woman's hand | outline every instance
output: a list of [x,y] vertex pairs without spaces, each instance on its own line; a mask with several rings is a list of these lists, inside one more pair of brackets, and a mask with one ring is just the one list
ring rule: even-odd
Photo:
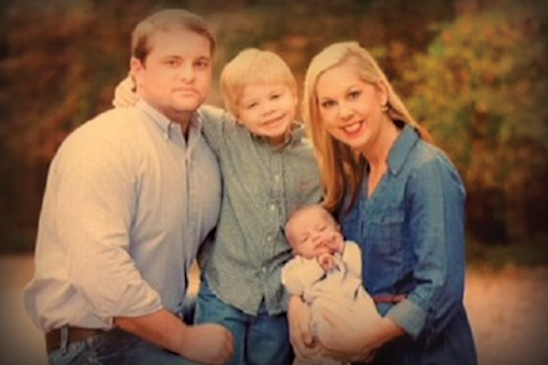
[[322,313],[326,321],[333,327],[332,332],[337,335],[326,338],[321,338],[322,354],[339,360],[343,362],[368,362],[372,360],[377,349],[387,342],[405,333],[401,328],[397,326],[388,318],[380,318],[378,321],[365,323],[360,327],[360,331],[356,332],[350,331],[339,322],[334,314],[326,308]]
[[313,363],[312,356],[320,352],[320,346],[314,340],[310,330],[310,310],[299,296],[292,296],[289,301],[288,318],[290,333],[290,341],[297,358],[306,363]]

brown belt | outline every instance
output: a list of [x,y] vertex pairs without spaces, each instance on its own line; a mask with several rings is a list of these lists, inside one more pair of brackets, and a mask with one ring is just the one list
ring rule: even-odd
[[378,295],[373,295],[372,298],[375,303],[398,303],[402,301],[407,298],[407,295],[403,294],[380,294]]
[[[84,340],[89,337],[97,334],[104,333],[104,331],[97,329],[91,329],[76,327],[68,326],[68,335],[67,344]],[[46,346],[46,350],[48,354],[52,351],[61,347],[61,329],[55,329],[46,333],[45,338]]]

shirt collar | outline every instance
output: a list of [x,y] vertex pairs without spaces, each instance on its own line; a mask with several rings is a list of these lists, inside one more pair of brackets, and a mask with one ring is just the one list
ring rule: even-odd
[[392,174],[398,174],[402,168],[407,158],[414,147],[417,143],[419,139],[418,131],[413,126],[409,125],[405,125],[397,139],[392,147],[388,157],[388,168]]
[[[141,97],[134,106],[139,109],[149,116],[156,124],[160,129],[165,139],[168,140],[172,138],[172,133],[174,133],[174,128],[179,126],[178,125],[145,101]],[[201,128],[202,122],[198,113],[194,112],[191,116],[191,120],[189,124],[189,129],[195,129],[200,132]]]

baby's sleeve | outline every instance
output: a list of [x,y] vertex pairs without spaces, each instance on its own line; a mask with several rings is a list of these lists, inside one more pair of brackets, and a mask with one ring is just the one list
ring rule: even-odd
[[362,271],[362,263],[361,250],[359,246],[355,242],[351,241],[345,241],[345,245],[342,258],[345,263],[350,274],[361,279]]

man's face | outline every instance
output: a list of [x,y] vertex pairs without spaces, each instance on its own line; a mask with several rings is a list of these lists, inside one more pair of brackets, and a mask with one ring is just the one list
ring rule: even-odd
[[132,73],[136,80],[138,93],[143,99],[168,117],[176,121],[178,117],[187,116],[198,108],[205,100],[209,91],[212,75],[212,57],[210,49],[210,41],[205,37],[186,29],[172,29],[168,31],[159,31],[152,35],[149,40],[150,51],[144,63],[136,59],[132,59],[131,65]]

